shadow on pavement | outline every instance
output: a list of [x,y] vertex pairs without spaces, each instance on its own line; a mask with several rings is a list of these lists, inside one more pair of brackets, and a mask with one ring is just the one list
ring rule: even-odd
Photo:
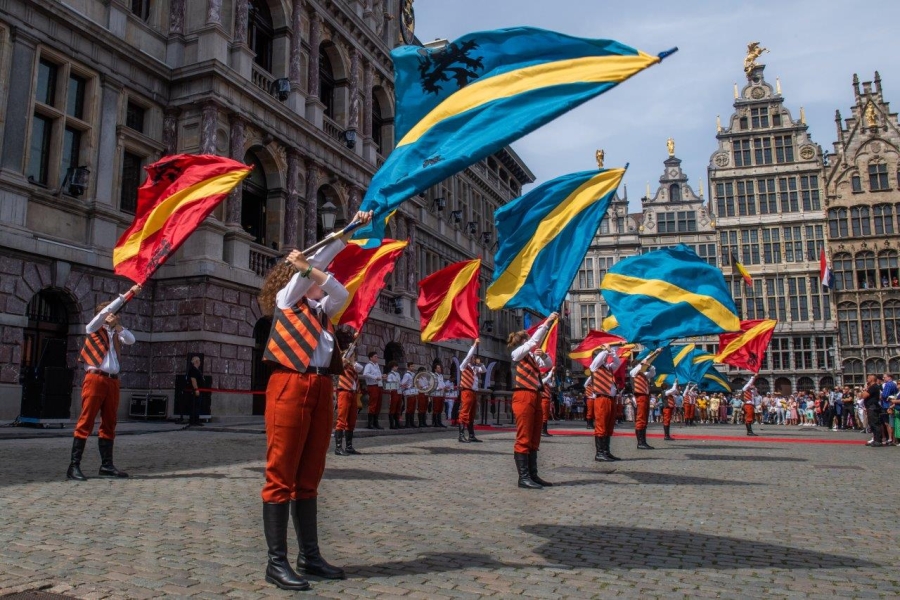
[[578,526],[535,524],[521,527],[522,531],[544,538],[546,542],[535,549],[535,553],[552,563],[565,565],[574,568],[592,568],[604,570],[627,569],[713,569],[717,570],[759,568],[798,569],[869,568],[885,566],[854,557],[822,553],[804,549],[734,538],[691,532],[615,526]]
[[189,479],[193,478],[206,479],[259,479],[259,476],[236,477],[218,473],[204,473],[181,473],[150,475],[133,475],[129,478],[137,480],[153,480],[176,479]]
[[553,481],[553,487],[572,487],[594,485],[622,485],[618,482],[609,480],[610,479],[581,479],[583,480]]
[[[419,481],[428,479],[409,475],[399,474],[352,468],[346,469],[340,468],[326,467],[323,477],[323,479],[344,480],[376,480]],[[265,467],[249,467],[244,470],[265,474]]]
[[809,459],[793,457],[773,457],[749,455],[716,455],[686,454],[685,458],[693,460],[722,461],[750,461],[773,462],[807,462]]
[[355,565],[343,566],[349,579],[361,579],[418,575],[439,573],[462,570],[469,568],[486,569],[494,569],[520,566],[500,562],[485,554],[449,552],[445,553],[426,553],[412,560],[380,563],[369,565]]
[[489,450],[478,450],[467,447],[416,447],[417,449],[426,451],[433,455],[486,455],[490,454],[497,455],[503,455],[510,456],[512,452],[505,452]]
[[664,473],[630,472],[623,474],[640,484],[659,485],[689,485],[718,486],[733,485],[737,486],[758,485],[754,483],[750,483],[736,480],[725,480]]
[[757,446],[727,445],[701,444],[678,444],[675,447],[683,449],[712,450],[774,450],[779,449],[774,447]]

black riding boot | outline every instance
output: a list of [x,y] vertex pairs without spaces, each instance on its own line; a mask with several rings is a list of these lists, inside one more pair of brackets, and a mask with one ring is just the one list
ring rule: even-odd
[[389,429],[395,429],[399,427],[399,423],[397,422],[395,417],[393,414],[389,414]]
[[595,436],[594,438],[595,442],[595,446],[596,452],[594,460],[600,462],[609,462],[613,460],[613,459],[609,457],[606,451],[604,441],[607,438],[603,437]]
[[671,441],[675,439],[671,437],[670,432],[670,426],[666,425],[664,425],[664,440]]
[[443,418],[443,413],[438,413],[437,418],[438,427],[443,428],[447,428],[447,425],[444,424],[442,420]]
[[87,479],[82,472],[80,468],[80,464],[86,442],[86,439],[74,437],[72,446],[70,464],[67,470],[66,477],[69,479],[79,481],[86,481]]
[[317,498],[301,499],[291,502],[291,510],[300,550],[297,561],[297,567],[308,575],[313,575],[328,579],[345,579],[344,570],[328,564],[321,555],[319,548],[317,530]]
[[542,479],[538,476],[537,469],[537,459],[538,451],[531,451],[528,455],[528,459],[529,473],[531,480],[540,485],[546,487],[552,487],[553,484]]
[[406,428],[415,428],[416,426],[414,420],[414,415],[409,413],[407,413],[405,417]]
[[458,441],[461,443],[469,443],[470,441],[467,436],[467,433],[465,425],[459,423],[458,430]]
[[287,557],[287,529],[290,512],[289,503],[263,503],[263,518],[264,532],[268,549],[268,561],[265,576],[266,581],[273,584],[282,589],[302,591],[310,589],[310,583],[296,574],[292,568]]
[[373,415],[369,414],[367,416],[367,423],[366,428],[369,429],[373,429]]
[[118,478],[127,478],[128,474],[117,469],[113,463],[113,451],[114,441],[110,439],[98,438],[98,445],[101,457],[101,467],[98,474],[103,477]]
[[474,421],[468,424],[468,438],[470,442],[477,443],[481,443],[483,440],[476,438],[475,433],[474,425]]
[[377,414],[372,416],[373,424],[373,428],[377,430],[381,430],[384,428],[380,425],[379,421],[380,415]]
[[334,454],[341,456],[346,455],[343,448],[344,430],[333,430],[334,448]]
[[611,436],[605,436],[605,449],[608,457],[609,457],[614,461],[618,461],[622,459],[612,454],[610,449],[611,441]]
[[747,435],[750,436],[757,436],[757,434],[753,432],[752,428],[752,424],[748,423],[747,425],[746,423]]
[[637,449],[653,449],[653,447],[648,444],[646,440],[646,429],[638,430],[637,435],[638,433],[638,440]]
[[418,413],[418,426],[419,428],[423,428],[427,427],[426,418],[426,413]]
[[355,450],[353,446],[353,441],[354,431],[346,431],[345,436],[346,441],[345,452],[346,455],[357,455],[362,454]]
[[552,437],[552,434],[549,433],[548,428],[548,423],[544,422],[542,426],[542,431],[541,436],[544,437]]
[[586,429],[592,429],[594,428],[593,419],[586,419],[585,421],[586,425]]
[[530,476],[529,467],[529,455],[525,453],[515,453],[514,455],[518,476],[518,487],[529,489],[543,489],[543,486],[534,481]]

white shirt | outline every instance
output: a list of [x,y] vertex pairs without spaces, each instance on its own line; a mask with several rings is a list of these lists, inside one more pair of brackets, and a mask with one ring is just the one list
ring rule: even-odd
[[678,385],[676,382],[670,389],[666,390],[665,395],[668,396],[672,396],[678,393]]
[[[645,373],[646,376],[650,379],[654,378],[656,374],[656,370],[654,366],[650,365]],[[630,371],[630,376],[633,378],[639,374],[641,370],[641,365],[640,363]]]
[[394,383],[398,384],[398,388],[401,380],[401,377],[398,371],[393,371],[393,370],[387,374],[387,382]]
[[[480,389],[480,380],[479,378],[481,374],[485,373],[486,370],[484,366],[480,364],[472,364],[471,368],[474,374],[474,378],[473,389]],[[465,357],[459,367],[460,372],[461,372],[471,365],[470,364],[474,357],[477,348],[477,344],[473,344]]]
[[742,389],[744,392],[748,390],[753,384],[756,376],[755,375],[751,377],[751,379],[745,385]]
[[[326,280],[320,287],[326,295],[319,301],[307,298],[307,303],[316,316],[321,316],[322,310],[328,318],[333,317],[344,305],[350,295],[342,284],[328,274]],[[276,305],[279,309],[286,310],[296,305],[310,289],[313,283],[312,279],[303,277],[298,271],[291,279],[286,286],[276,294]],[[335,343],[333,335],[323,328],[319,341],[310,360],[310,367],[328,368],[331,363],[331,358]],[[341,239],[337,239],[319,250],[309,260],[310,265],[321,270],[327,267],[345,245]]]
[[400,387],[402,390],[404,396],[416,395],[418,391],[413,384],[413,380],[414,374],[410,371],[406,371],[402,378],[400,382]]
[[542,379],[544,386],[551,387],[551,385],[553,381],[553,374],[554,373],[550,372]]
[[[120,367],[116,351],[115,350],[114,335],[116,335],[121,343],[125,345],[131,345],[135,343],[135,339],[132,333],[123,327],[117,334],[112,327],[105,324],[105,320],[108,315],[113,313],[124,305],[125,300],[123,295],[118,295],[120,296],[98,313],[86,327],[86,334],[92,334],[98,331],[101,327],[105,329],[109,340],[109,348],[98,368],[110,375],[117,375],[120,371]],[[86,365],[86,370],[95,368],[87,365]]]
[[382,371],[380,365],[370,361],[364,366],[363,375],[367,385],[375,385],[382,386]]
[[[611,360],[608,360],[610,356],[610,352],[603,350],[594,358],[590,366],[591,372],[596,371],[601,368],[606,368],[612,372],[616,370],[620,365],[620,360],[616,352],[611,353]],[[610,386],[610,395],[615,396],[618,390],[614,382]]]
[[[513,362],[519,362],[539,344],[542,342],[549,329],[546,320],[527,341],[512,351],[511,356]],[[548,367],[552,366],[551,362],[548,356],[545,354],[539,357],[537,356],[534,357],[537,361],[539,367]]]

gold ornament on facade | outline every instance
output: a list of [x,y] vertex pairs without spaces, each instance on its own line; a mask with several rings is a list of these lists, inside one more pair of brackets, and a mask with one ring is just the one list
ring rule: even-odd
[[674,157],[675,151],[675,143],[674,139],[670,137],[671,138],[668,138],[666,143],[668,152],[669,157]]
[[760,46],[760,42],[752,42],[748,44],[747,50],[747,54],[744,61],[744,67],[745,73],[749,76],[752,71],[759,66],[756,61],[763,53],[770,52],[765,48]]
[[605,152],[601,149],[597,149],[595,155],[598,168],[604,168],[604,162]]
[[869,102],[865,109],[864,116],[864,120],[865,126],[869,128],[873,128],[877,126],[877,115],[875,107],[873,103]]

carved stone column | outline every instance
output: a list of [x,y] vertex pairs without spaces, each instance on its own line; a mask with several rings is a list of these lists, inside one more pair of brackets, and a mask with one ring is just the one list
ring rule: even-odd
[[318,99],[320,91],[319,80],[320,73],[319,64],[320,48],[322,32],[322,23],[321,18],[317,13],[313,12],[310,17],[310,55],[308,73],[308,95],[313,98]]
[[217,148],[218,114],[218,106],[213,102],[209,102],[203,105],[201,121],[201,129],[200,152],[203,154],[216,154]]
[[319,164],[311,159],[307,159],[307,166],[306,193],[306,215],[304,247],[310,245],[316,241],[318,216],[317,213],[317,197],[319,174]]
[[288,152],[287,163],[287,196],[285,210],[285,224],[283,248],[298,248],[298,242],[299,187],[298,182],[302,158],[299,152],[295,149],[291,148]]
[[177,153],[178,143],[178,133],[177,129],[178,123],[178,116],[181,110],[173,107],[166,110],[163,123],[162,142],[164,146],[164,155],[172,155]]
[[184,31],[185,9],[185,0],[170,0],[169,29],[170,34],[177,35],[183,35]]
[[293,0],[292,7],[292,25],[293,35],[291,41],[290,53],[289,76],[292,89],[300,89],[302,76],[302,14],[304,5],[303,0]]
[[[230,146],[229,153],[231,158],[240,162],[244,161],[245,130],[246,122],[242,117],[236,114],[231,114],[229,118],[230,120]],[[242,186],[238,185],[231,193],[227,201],[226,222],[230,225],[235,225],[240,226],[242,219]]]
[[[349,90],[348,88],[349,98],[349,108],[348,129],[359,130],[360,115],[359,94],[360,56],[357,49],[354,46],[351,50],[350,73]],[[368,113],[365,120],[368,122]]]
[[212,25],[221,25],[221,18],[222,0],[207,0],[207,24]]
[[249,16],[249,0],[235,0],[235,20],[233,39],[234,45],[243,45],[247,43],[247,39]]
[[408,257],[407,266],[407,290],[415,290],[417,277],[416,268],[418,251],[417,250],[417,229],[416,222],[407,218],[407,227],[409,243],[407,247],[406,253]]
[[365,116],[363,134],[364,139],[372,137],[372,126],[374,74],[374,68],[371,63],[367,63],[364,68],[363,83],[363,95],[364,101],[363,110]]

